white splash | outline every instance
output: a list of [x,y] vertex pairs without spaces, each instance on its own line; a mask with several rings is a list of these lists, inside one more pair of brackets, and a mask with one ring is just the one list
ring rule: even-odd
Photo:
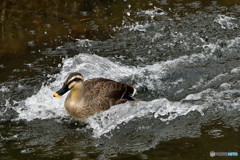
[[36,119],[46,119],[64,117],[69,116],[65,110],[64,106],[64,102],[66,95],[62,97],[56,98],[53,97],[53,93],[60,89],[64,82],[70,72],[79,72],[84,75],[85,79],[97,77],[103,77],[112,79],[119,80],[123,77],[130,76],[128,75],[134,74],[135,70],[133,67],[128,67],[118,64],[114,63],[108,59],[100,57],[96,55],[80,54],[80,55],[67,59],[63,60],[63,65],[62,70],[59,74],[51,76],[57,79],[48,86],[42,86],[38,93],[35,95],[33,95],[25,100],[20,102],[17,102],[19,106],[15,109],[19,114],[17,119],[25,119],[29,121]]
[[19,102],[15,102],[19,104],[18,105],[15,110],[19,113],[17,120],[22,119],[24,119],[30,121],[36,119],[47,119],[63,117],[69,116],[63,106],[66,95],[58,98],[54,98],[53,95],[54,91],[48,86],[42,86],[42,87],[37,94],[32,96],[28,98],[24,101]]
[[147,102],[145,101],[134,102],[130,102],[123,104],[117,105],[112,107],[108,110],[103,112],[98,113],[86,119],[86,122],[89,123],[89,127],[93,129],[94,137],[98,138],[104,134],[109,132],[117,127],[119,124],[126,123],[136,118],[150,117],[158,118],[162,121],[170,121],[178,117],[179,116],[183,116],[187,114],[192,111],[198,111],[202,114],[202,108],[201,107],[197,105],[183,104],[179,102],[171,102],[164,98]]
[[[46,119],[66,117],[68,115],[64,108],[64,104],[65,96],[59,98],[55,98],[51,95],[60,88],[70,72],[80,72],[84,77],[86,79],[97,77],[103,77],[119,81],[128,79],[134,81],[136,89],[145,86],[150,90],[154,91],[163,89],[165,87],[169,87],[161,80],[167,76],[167,75],[186,67],[204,66],[210,62],[215,61],[214,54],[215,46],[219,47],[216,43],[214,47],[210,47],[202,53],[179,57],[175,59],[161,62],[157,62],[153,64],[140,67],[131,66],[127,66],[120,63],[112,61],[107,58],[89,54],[80,54],[72,58],[64,59],[62,69],[60,73],[49,77],[57,79],[49,85],[43,86],[36,95],[33,95],[25,100],[18,102],[18,106],[13,108],[19,113],[18,119],[25,119],[29,121],[36,119]],[[144,101],[122,104],[117,106],[113,106],[110,110],[99,113],[87,119],[90,127],[93,128],[94,136],[97,137],[112,130],[124,122],[126,123],[136,118],[138,118],[150,116],[161,119],[163,121],[169,121],[181,116],[185,115],[192,111],[197,111],[201,113],[204,108],[208,107],[208,105],[204,105],[200,106],[181,101],[179,102],[172,102],[164,98],[157,98],[149,102]],[[197,100],[201,99],[201,101],[206,98],[206,102],[215,102],[217,98],[224,97],[225,92],[218,94],[218,92],[207,89],[201,92],[186,96],[185,101]],[[239,44],[239,38],[227,41],[226,49],[233,48]],[[233,69],[227,74],[220,75],[218,79],[229,74],[235,75],[237,76],[239,72],[239,67]],[[196,87],[209,84],[201,80],[191,87]],[[236,100],[231,106],[238,107],[240,100]],[[185,80],[177,79],[175,83],[179,83]],[[219,95],[216,97],[212,97],[208,95]],[[235,93],[233,90],[229,95]]]
[[[64,108],[64,102],[66,95],[55,99],[52,94],[60,88],[70,72],[79,72],[87,79],[98,77],[103,77],[115,80],[120,81],[129,77],[133,79],[137,78],[138,80],[137,84],[133,84],[137,89],[143,85],[147,86],[149,90],[154,90],[164,87],[161,81],[169,72],[172,72],[180,66],[192,64],[197,56],[190,57],[184,56],[177,59],[164,62],[157,63],[152,65],[148,65],[144,67],[125,66],[125,65],[119,63],[115,63],[109,59],[101,57],[96,55],[84,54],[80,54],[76,56],[68,59],[63,60],[63,65],[62,70],[59,74],[52,76],[57,79],[48,86],[42,86],[42,87],[37,94],[30,97],[25,100],[17,103],[20,105],[15,109],[19,114],[18,119],[25,119],[29,121],[36,119],[46,119],[53,118],[64,117],[68,115]],[[149,109],[154,101],[148,103]],[[148,75],[144,75],[147,71]],[[145,106],[148,102],[144,102]],[[142,103],[137,104],[141,105]],[[159,99],[156,100],[159,101]]]
[[160,16],[165,14],[163,10],[160,8],[154,6],[154,9],[147,10],[139,12],[137,12],[138,15],[142,15],[142,14],[150,16],[151,18],[152,19],[157,16]]
[[129,31],[136,31],[145,32],[148,30],[145,30],[151,26],[149,23],[140,24],[139,22],[135,22],[134,24],[129,25],[125,25],[122,27],[121,28],[125,29],[129,29]]
[[221,28],[226,29],[233,29],[238,28],[238,25],[233,22],[233,21],[237,19],[235,18],[224,15],[220,14],[221,15],[218,15],[216,19],[213,21],[221,25]]
[[0,92],[6,92],[10,91],[9,88],[8,88],[4,86],[3,85],[0,89]]
[[231,73],[236,74],[240,74],[240,67],[238,67],[233,69],[232,68]]

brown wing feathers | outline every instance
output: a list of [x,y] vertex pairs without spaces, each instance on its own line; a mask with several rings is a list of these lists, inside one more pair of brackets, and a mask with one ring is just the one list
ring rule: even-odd
[[106,97],[110,99],[120,100],[121,99],[133,100],[133,98],[131,97],[134,92],[134,87],[133,89],[132,85],[120,83],[121,82],[116,82],[108,79],[100,78],[96,78],[94,79],[93,79],[85,81],[84,86],[84,92],[89,96],[88,92],[91,92],[91,98],[92,96],[97,97]]

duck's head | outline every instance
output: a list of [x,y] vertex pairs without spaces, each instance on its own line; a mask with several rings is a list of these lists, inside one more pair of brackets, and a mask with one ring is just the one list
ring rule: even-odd
[[52,95],[55,97],[59,97],[66,93],[67,91],[72,90],[81,90],[83,86],[83,82],[84,80],[83,76],[79,73],[75,72],[71,73],[70,73],[67,79],[64,83],[63,87],[55,93]]

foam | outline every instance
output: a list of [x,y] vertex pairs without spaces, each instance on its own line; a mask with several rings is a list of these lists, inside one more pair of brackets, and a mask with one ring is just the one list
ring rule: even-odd
[[[47,85],[43,85],[37,94],[33,95],[25,100],[16,103],[18,106],[13,108],[18,112],[18,116],[17,120],[21,119],[25,119],[29,121],[36,119],[47,119],[69,117],[63,106],[66,95],[59,98],[55,98],[51,95],[60,88],[70,72],[80,72],[84,77],[86,79],[98,77],[103,77],[112,79],[118,81],[128,81],[133,82],[136,89],[146,86],[153,93],[168,87],[168,83],[166,84],[162,80],[167,77],[167,75],[186,67],[193,67],[203,66],[215,60],[214,50],[217,45],[216,43],[213,48],[210,48],[209,55],[205,52],[197,54],[193,54],[189,56],[182,56],[175,59],[161,62],[156,62],[150,65],[146,65],[141,67],[127,66],[120,63],[116,60],[115,62],[107,58],[89,54],[80,54],[71,58],[64,59],[62,68],[59,74],[48,76],[57,80]],[[201,78],[192,88],[195,89],[205,86],[207,88],[197,93],[186,95],[186,98],[178,102],[173,102],[161,97],[156,96],[154,100],[122,104],[117,106],[113,106],[110,110],[102,112],[88,118],[86,121],[93,130],[94,136],[98,137],[116,128],[119,124],[126,123],[134,119],[148,116],[158,118],[164,122],[173,120],[179,116],[183,116],[192,111],[200,112],[203,116],[203,110],[211,106],[211,103],[214,103],[218,101],[219,97],[224,100],[224,94],[229,93],[229,97],[236,92],[228,87],[226,91],[219,92],[212,89],[207,89],[208,86],[217,81],[221,82],[224,77],[235,76],[239,73],[239,66],[229,71],[229,73],[220,74],[208,82]],[[239,38],[235,38],[235,39],[227,41],[226,49],[236,46],[239,42]],[[176,85],[186,80],[184,79],[177,79],[171,84]],[[203,102],[198,105],[191,103],[187,103],[191,101],[201,100]],[[235,107],[239,106],[239,101],[235,100],[231,106]]]
[[96,114],[86,119],[86,122],[89,123],[89,127],[93,129],[94,137],[98,138],[104,134],[109,132],[114,129],[120,124],[125,123],[127,123],[132,120],[138,118],[150,117],[159,118],[162,122],[170,121],[174,119],[179,116],[183,116],[187,114],[192,111],[198,111],[202,113],[201,111],[201,107],[197,105],[183,104],[179,102],[171,102],[164,98],[160,99],[154,99],[156,100],[146,102],[146,101],[133,102],[129,102],[125,104],[122,104],[111,107],[109,110],[102,112]]
[[160,16],[165,14],[163,10],[160,8],[154,6],[154,9],[146,10],[139,12],[137,12],[138,15],[142,15],[142,14],[150,16],[151,18],[152,19],[157,16]]
[[0,92],[9,92],[10,91],[9,88],[5,87],[7,86],[3,86],[0,88]]
[[[161,79],[165,77],[166,74],[173,70],[178,65],[182,64],[182,61],[187,61],[187,57],[182,57],[178,59],[170,61],[148,65],[144,67],[125,66],[119,63],[115,63],[108,59],[96,55],[84,54],[79,54],[77,56],[63,60],[63,64],[62,71],[58,74],[53,76],[56,80],[51,84],[46,86],[42,86],[38,93],[32,96],[21,102],[19,102],[19,106],[16,110],[19,114],[19,119],[25,119],[30,121],[36,118],[42,119],[62,117],[66,116],[67,114],[63,106],[64,102],[65,96],[59,98],[55,98],[51,95],[60,88],[70,72],[79,72],[87,79],[98,77],[103,77],[111,79],[118,81],[128,78],[133,79],[137,78],[137,84],[133,84],[137,88],[142,87],[140,86],[145,85],[151,90],[155,90],[162,87]],[[145,72],[151,73],[143,79]]]
[[232,75],[233,74],[239,74],[240,72],[240,67],[238,67],[231,70]]
[[17,106],[15,110],[19,113],[17,120],[22,119],[29,121],[36,119],[47,119],[63,117],[69,116],[63,106],[66,95],[58,98],[54,98],[53,95],[54,91],[49,88],[49,86],[42,86],[38,93],[37,94],[30,97],[23,101],[19,102],[17,102],[18,104],[18,108]]
[[239,26],[232,21],[236,20],[236,18],[227,16],[225,15],[220,14],[220,15],[217,16],[217,18],[215,18],[214,22],[218,23],[219,24],[220,24],[222,29],[232,29],[239,28],[237,27]]
[[125,25],[121,28],[128,29],[130,30],[128,31],[136,31],[145,32],[148,30],[145,30],[151,26],[149,23],[140,24],[139,22],[135,22],[135,24],[129,25]]

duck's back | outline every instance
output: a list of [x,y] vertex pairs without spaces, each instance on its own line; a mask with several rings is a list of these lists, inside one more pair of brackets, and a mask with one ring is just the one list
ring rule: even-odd
[[100,111],[108,109],[112,106],[118,104],[126,102],[128,100],[133,100],[132,96],[134,92],[134,88],[130,85],[129,84],[125,84],[111,80],[102,78],[93,78],[95,79],[90,79],[84,82],[84,100],[86,105],[91,108],[95,110],[95,109]]

